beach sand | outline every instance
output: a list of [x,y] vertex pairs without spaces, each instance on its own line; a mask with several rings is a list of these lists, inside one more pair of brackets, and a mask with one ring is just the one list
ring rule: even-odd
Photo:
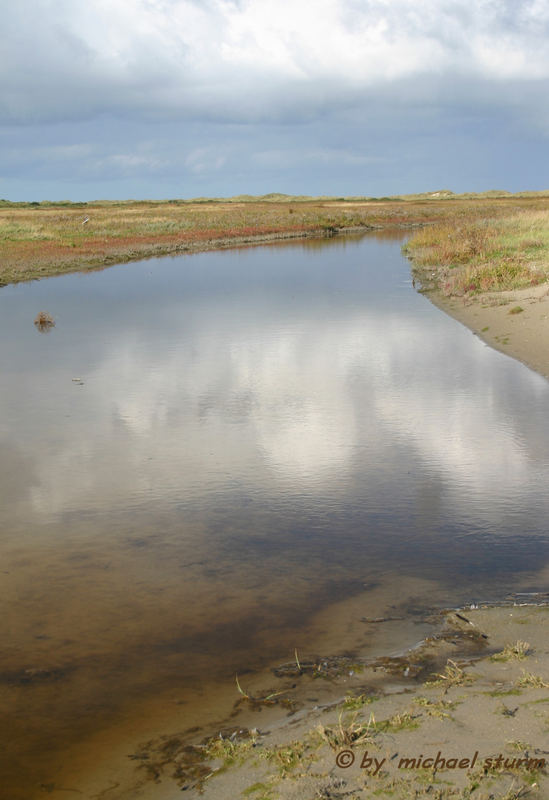
[[425,292],[428,298],[438,307],[465,325],[490,346],[522,362],[545,377],[549,379],[549,284],[545,283],[524,289],[483,294],[469,298],[457,297],[448,297],[435,290]]

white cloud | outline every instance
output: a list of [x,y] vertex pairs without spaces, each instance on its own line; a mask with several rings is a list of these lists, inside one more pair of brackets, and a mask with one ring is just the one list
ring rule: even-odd
[[[278,332],[265,308],[252,340],[247,322],[234,326],[233,318],[214,305],[196,311],[201,320],[196,338],[189,312],[176,320],[170,338],[179,345],[161,349],[153,336],[155,370],[150,370],[149,331],[126,330],[105,339],[93,357],[93,369],[85,373],[87,405],[75,407],[52,447],[35,448],[37,429],[30,423],[16,444],[26,460],[32,455],[35,481],[30,492],[34,512],[42,518],[76,509],[116,508],[138,497],[162,498],[167,508],[181,495],[182,484],[196,496],[229,490],[235,475],[246,475],[251,489],[280,484],[322,494],[351,479],[358,465],[360,482],[371,489],[380,479],[380,464],[391,473],[401,471],[403,454],[444,483],[447,502],[461,504],[464,486],[471,497],[497,497],[519,491],[534,491],[540,468],[518,422],[511,421],[498,382],[507,380],[501,359],[478,342],[472,345],[466,329],[449,330],[446,318],[433,314],[430,328],[396,312],[360,312],[319,322],[313,315]],[[465,355],[469,378],[468,388],[455,392],[460,383],[447,365],[446,349],[450,340],[460,366]],[[69,379],[63,362],[47,376],[45,386],[66,386]],[[531,393],[546,391],[542,379],[524,369],[523,378]],[[7,383],[2,396],[7,410],[20,401]],[[493,505],[485,502],[474,513],[493,515]],[[93,407],[94,426],[82,423]],[[368,452],[368,459],[355,461],[357,452]],[[387,441],[394,442],[394,451],[387,451]],[[203,322],[203,313],[211,314],[210,322]],[[43,425],[38,416],[33,425]]]
[[547,187],[546,142],[549,131],[549,0],[330,0],[319,0],[314,6],[302,0],[21,0],[3,9],[0,49],[0,196],[15,199],[71,199],[221,195],[277,191],[311,194],[399,194],[441,185],[460,191],[501,187],[542,189]]
[[420,75],[473,77],[495,81],[543,79],[549,77],[549,3],[539,0],[511,4],[486,0],[318,0],[313,6],[304,0],[205,0],[56,0],[21,0],[3,10],[4,39],[0,55],[1,118],[6,120],[71,119],[106,111],[217,116],[239,120],[276,118],[281,114],[298,114],[306,97],[306,113],[317,113],[346,96],[354,103],[356,93]]

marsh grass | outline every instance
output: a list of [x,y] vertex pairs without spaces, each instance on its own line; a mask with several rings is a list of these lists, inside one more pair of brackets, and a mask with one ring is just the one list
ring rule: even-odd
[[237,675],[236,673],[235,678],[237,689],[241,696],[246,699],[250,699],[250,695],[242,689],[238,677],[238,673]]
[[377,696],[371,695],[361,694],[357,696],[346,696],[342,706],[346,710],[357,710],[371,704],[379,699]]
[[299,660],[297,648],[295,650],[295,658],[296,664],[299,674],[302,674],[303,670],[302,669],[301,664]]
[[498,689],[489,691],[483,693],[489,696],[498,698],[510,696],[516,696],[522,693],[520,689],[516,688],[510,689]]
[[[502,797],[501,795],[501,800],[521,800],[526,797],[532,793],[532,786],[527,786],[515,787],[513,784]],[[534,782],[533,787],[536,788],[536,784]]]
[[447,719],[451,718],[449,711],[453,710],[458,704],[456,701],[452,701],[442,700],[434,701],[422,696],[420,696],[414,699],[414,704],[422,708],[427,715],[435,717],[439,719]]
[[311,761],[313,757],[312,753],[308,753],[308,744],[303,741],[297,740],[289,744],[263,750],[260,754],[260,757],[269,761],[278,769],[279,775],[283,778],[287,776],[299,767],[303,767],[306,761]]
[[526,742],[519,740],[510,740],[506,742],[506,747],[512,751],[525,752],[531,751],[536,749],[532,745]]
[[252,738],[242,741],[234,739],[221,737],[213,737],[204,748],[203,757],[208,761],[222,761],[224,766],[228,767],[241,762],[255,744],[255,739]]
[[522,669],[522,674],[520,678],[516,681],[516,686],[519,688],[549,688],[549,684],[540,676],[534,675],[533,673],[529,673]]
[[416,233],[408,242],[406,249],[419,269],[427,267],[435,269],[434,277],[440,289],[447,295],[479,294],[490,291],[511,290],[538,284],[549,279],[549,210],[540,208],[518,209],[498,207],[498,213],[480,219],[474,212],[468,217],[457,217],[447,223],[426,227]]
[[144,772],[148,778],[157,783],[169,775],[181,786],[193,785],[200,788],[205,781],[234,765],[242,764],[256,745],[257,739],[254,731],[236,728],[206,739],[200,744],[191,744],[186,741],[184,736],[178,734],[162,736],[141,745],[136,752],[129,755],[130,759],[138,763],[138,768]]
[[529,643],[524,641],[519,640],[514,644],[507,644],[502,651],[491,656],[491,661],[498,662],[506,662],[512,660],[523,660],[533,652]]
[[376,720],[375,715],[371,712],[367,722],[362,719],[358,710],[350,716],[340,712],[337,725],[329,727],[322,725],[317,726],[317,732],[323,740],[329,744],[331,748],[336,750],[345,747],[350,747],[367,744],[373,744],[377,735],[385,733],[395,733],[406,730],[413,730],[419,727],[419,716],[407,711],[395,714],[391,717],[383,720]]
[[354,659],[344,656],[336,656],[318,657],[313,660],[301,660],[298,655],[296,649],[294,660],[279,665],[273,669],[274,675],[279,678],[283,678],[308,676],[314,679],[322,679],[331,680],[346,675],[359,673],[364,671],[365,665]]
[[375,729],[380,732],[396,733],[405,730],[412,730],[418,728],[420,724],[418,720],[419,715],[415,715],[407,711],[408,712],[397,713],[386,720],[382,720],[376,723],[375,724]]
[[[441,193],[400,198],[298,198],[272,194],[261,198],[244,197],[225,200],[203,198],[193,201],[58,203],[10,203],[0,200],[0,282],[4,283],[81,269],[95,268],[152,256],[206,248],[244,240],[282,236],[329,236],[350,229],[426,226],[422,249],[437,243],[436,229],[442,225],[446,231],[444,263],[452,263],[452,251],[458,251],[458,263],[465,264],[473,257],[479,259],[494,236],[485,220],[501,220],[520,203],[531,209],[532,218],[529,225],[522,225],[516,249],[528,260],[543,259],[547,244],[543,217],[535,218],[535,213],[543,214],[549,203],[549,199],[537,194],[519,200],[505,196],[480,195],[456,198]],[[512,224],[505,232],[511,242],[515,232]],[[456,226],[467,235],[456,234]]]
[[425,686],[443,686],[446,692],[450,687],[457,686],[464,686],[473,683],[477,678],[468,674],[452,660],[448,659],[443,673],[436,673],[435,680],[426,682]]
[[241,794],[245,797],[253,797],[253,800],[274,800],[273,787],[270,783],[262,782],[256,782],[244,790]]
[[242,698],[237,701],[237,705],[247,701],[252,708],[259,708],[262,706],[274,705],[280,702],[288,707],[294,707],[292,701],[282,697],[285,693],[284,691],[273,691],[261,696],[254,695],[242,689],[237,674],[235,677],[237,689]]
[[372,712],[367,723],[361,720],[357,721],[358,712],[356,712],[350,717],[344,717],[343,713],[340,714],[337,725],[327,727],[321,724],[317,727],[317,731],[323,740],[328,743],[331,748],[335,750],[356,745],[370,744],[374,742],[374,737],[377,730],[377,723]]

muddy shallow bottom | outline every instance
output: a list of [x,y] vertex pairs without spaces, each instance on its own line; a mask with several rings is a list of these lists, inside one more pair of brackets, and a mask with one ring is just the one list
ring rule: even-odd
[[[191,797],[223,798],[263,792],[268,797],[298,797],[351,784],[358,797],[369,796],[371,772],[345,772],[334,759],[341,749],[351,746],[358,764],[366,749],[387,764],[374,786],[403,799],[426,784],[424,776],[398,770],[398,757],[435,754],[441,748],[446,758],[482,751],[479,769],[450,773],[439,770],[429,780],[443,785],[441,797],[461,797],[456,788],[474,783],[493,792],[478,797],[504,797],[509,778],[521,786],[540,781],[539,769],[481,771],[486,758],[503,752],[505,758],[544,758],[543,730],[549,682],[545,628],[548,620],[547,607],[523,604],[537,598],[513,596],[504,606],[434,612],[416,622],[416,634],[423,633],[422,642],[389,655],[381,648],[408,641],[411,630],[397,617],[360,619],[370,630],[370,648],[361,654],[310,657],[297,655],[274,668],[239,677],[239,693],[218,685],[200,697],[203,709],[196,726],[185,727],[186,717],[176,710],[173,697],[140,706],[143,714],[153,713],[146,723],[142,716],[89,739],[86,747],[67,748],[56,781],[41,787],[56,800],[69,790],[88,798],[111,796],[126,800],[134,797],[167,800],[184,791]],[[368,730],[367,741],[339,742],[342,729],[352,731],[361,727]],[[204,711],[214,704],[227,715],[212,725]],[[361,608],[357,603],[337,610],[351,616]],[[493,794],[496,783],[503,794]]]

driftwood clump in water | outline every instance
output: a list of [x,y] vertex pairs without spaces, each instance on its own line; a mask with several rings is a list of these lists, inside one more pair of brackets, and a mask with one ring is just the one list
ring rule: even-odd
[[40,332],[49,332],[55,325],[55,321],[49,313],[44,311],[40,311],[35,318],[34,323],[37,328]]

